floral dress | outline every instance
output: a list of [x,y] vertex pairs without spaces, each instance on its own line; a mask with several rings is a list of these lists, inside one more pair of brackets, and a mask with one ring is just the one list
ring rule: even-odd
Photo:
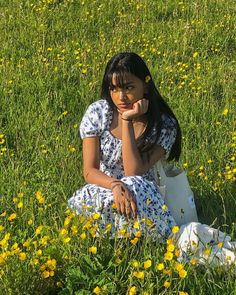
[[[100,170],[107,175],[120,180],[126,185],[131,192],[137,203],[138,215],[139,229],[143,230],[147,230],[147,219],[152,225],[152,232],[156,234],[159,238],[167,238],[171,233],[171,229],[176,223],[165,205],[156,182],[154,168],[152,168],[142,176],[125,176],[124,171],[121,151],[122,141],[111,134],[110,129],[113,116],[113,112],[106,100],[98,100],[90,105],[85,113],[80,125],[80,134],[82,139],[88,137],[100,137],[100,150],[101,154],[100,165]],[[102,221],[100,226],[104,227],[108,224],[111,224],[113,231],[119,231],[129,224],[131,231],[135,232],[135,230],[124,216],[119,215],[113,207],[113,195],[111,190],[94,184],[87,184],[75,192],[68,202],[69,207],[75,210],[78,215],[85,212],[84,208],[89,208],[89,215],[99,211]],[[160,137],[157,144],[161,146],[169,153],[176,137],[176,123],[174,119],[164,114],[162,118],[163,122]],[[153,140],[151,136],[145,140]],[[153,128],[153,134],[157,131]]]

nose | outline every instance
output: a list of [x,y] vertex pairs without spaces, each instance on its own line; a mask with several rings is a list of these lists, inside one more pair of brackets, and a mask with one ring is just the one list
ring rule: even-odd
[[119,93],[119,97],[121,101],[125,101],[126,99],[126,94],[124,90],[120,90]]

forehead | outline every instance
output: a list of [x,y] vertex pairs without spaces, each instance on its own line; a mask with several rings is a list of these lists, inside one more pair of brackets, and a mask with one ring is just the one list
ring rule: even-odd
[[118,85],[134,83],[138,83],[142,82],[139,78],[134,75],[130,73],[126,72],[127,73],[121,73],[123,74],[117,73],[113,73],[111,81],[113,85]]

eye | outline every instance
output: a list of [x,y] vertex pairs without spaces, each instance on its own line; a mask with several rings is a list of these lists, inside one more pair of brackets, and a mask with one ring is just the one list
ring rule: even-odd
[[130,91],[134,89],[134,86],[132,85],[128,85],[130,86],[126,86],[125,89],[126,91]]

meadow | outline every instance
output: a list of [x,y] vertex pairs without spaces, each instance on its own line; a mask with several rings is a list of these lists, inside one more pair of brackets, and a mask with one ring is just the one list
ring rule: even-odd
[[90,103],[100,98],[100,85],[106,63],[113,55],[121,51],[134,51],[143,57],[150,69],[157,86],[178,117],[183,132],[183,149],[181,161],[187,172],[191,186],[194,192],[200,221],[221,229],[236,239],[236,191],[235,187],[236,171],[236,133],[235,129],[236,101],[236,59],[236,32],[235,1],[212,0],[176,1],[132,0],[128,1],[100,0],[95,1],[75,0],[0,0],[0,205],[0,294],[58,294],[62,295],[111,294],[145,295],[170,294],[236,294],[236,266],[211,268],[198,265],[193,259],[188,263],[178,263],[178,251],[170,241],[165,245],[154,242],[139,233],[133,240],[123,231],[123,239],[109,239],[110,225],[96,238],[97,225],[100,217],[98,213],[87,219],[67,209],[67,201],[76,189],[83,185],[82,168],[81,141],[78,136],[78,129],[83,113]]

